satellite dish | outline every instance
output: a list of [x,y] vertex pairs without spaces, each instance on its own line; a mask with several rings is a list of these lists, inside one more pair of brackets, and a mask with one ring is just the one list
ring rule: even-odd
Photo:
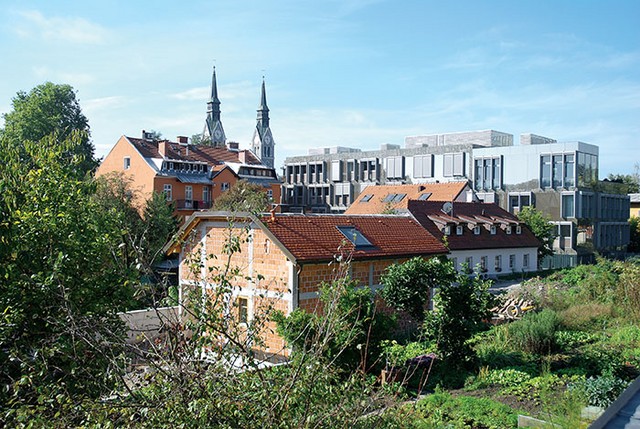
[[453,206],[454,205],[450,202],[445,202],[442,207],[442,211],[447,214],[450,214],[452,210]]

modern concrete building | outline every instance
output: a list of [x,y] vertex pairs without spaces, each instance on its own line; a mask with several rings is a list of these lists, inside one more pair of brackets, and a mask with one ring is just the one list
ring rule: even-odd
[[395,144],[383,144],[379,150],[363,151],[354,148],[336,147],[310,150],[308,155],[292,157],[285,160],[282,200],[283,210],[295,212],[325,212],[342,213],[367,186],[385,184],[430,183],[468,180],[479,198],[485,202],[492,202],[513,213],[517,213],[523,206],[532,205],[548,215],[558,227],[557,252],[572,255],[623,251],[630,238],[627,220],[629,209],[629,197],[614,185],[598,180],[598,146],[581,142],[560,143],[553,139],[533,134],[522,134],[519,145],[514,145],[513,135],[493,130],[467,132],[406,137],[404,149]]

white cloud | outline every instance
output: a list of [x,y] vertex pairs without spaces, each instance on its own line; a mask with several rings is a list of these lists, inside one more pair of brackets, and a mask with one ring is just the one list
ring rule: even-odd
[[16,32],[23,37],[38,37],[48,41],[59,41],[83,44],[101,44],[105,42],[109,32],[101,26],[83,18],[75,17],[47,17],[37,10],[19,12],[18,15],[24,19],[18,25]]
[[100,98],[90,99],[83,103],[83,108],[86,112],[90,113],[94,113],[103,110],[108,110],[121,107],[127,104],[127,99],[122,96],[110,96]]

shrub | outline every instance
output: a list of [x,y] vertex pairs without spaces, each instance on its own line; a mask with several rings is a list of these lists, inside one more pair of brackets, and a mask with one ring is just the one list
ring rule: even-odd
[[575,350],[577,348],[586,344],[592,343],[598,339],[598,335],[582,331],[557,331],[555,334],[555,342],[558,348],[562,350],[571,351]]
[[598,377],[590,377],[584,380],[575,383],[570,386],[574,389],[579,388],[584,390],[587,396],[589,404],[590,405],[606,408],[617,398],[628,385],[627,382],[617,377],[610,375]]
[[416,413],[423,421],[420,427],[449,428],[469,428],[467,427],[494,429],[516,427],[518,412],[506,405],[490,399],[464,396],[454,397],[447,393],[437,391],[437,392],[419,401],[416,405]]
[[555,345],[555,333],[559,326],[560,322],[558,315],[552,310],[546,309],[539,313],[531,313],[527,314],[520,320],[509,325],[509,335],[512,342],[516,349],[526,352],[539,354],[550,353]]

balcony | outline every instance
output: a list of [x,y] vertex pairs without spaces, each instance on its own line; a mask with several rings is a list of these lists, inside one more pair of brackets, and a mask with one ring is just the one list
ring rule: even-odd
[[212,205],[211,201],[188,200],[181,199],[183,200],[175,200],[177,210],[201,210],[210,209]]

